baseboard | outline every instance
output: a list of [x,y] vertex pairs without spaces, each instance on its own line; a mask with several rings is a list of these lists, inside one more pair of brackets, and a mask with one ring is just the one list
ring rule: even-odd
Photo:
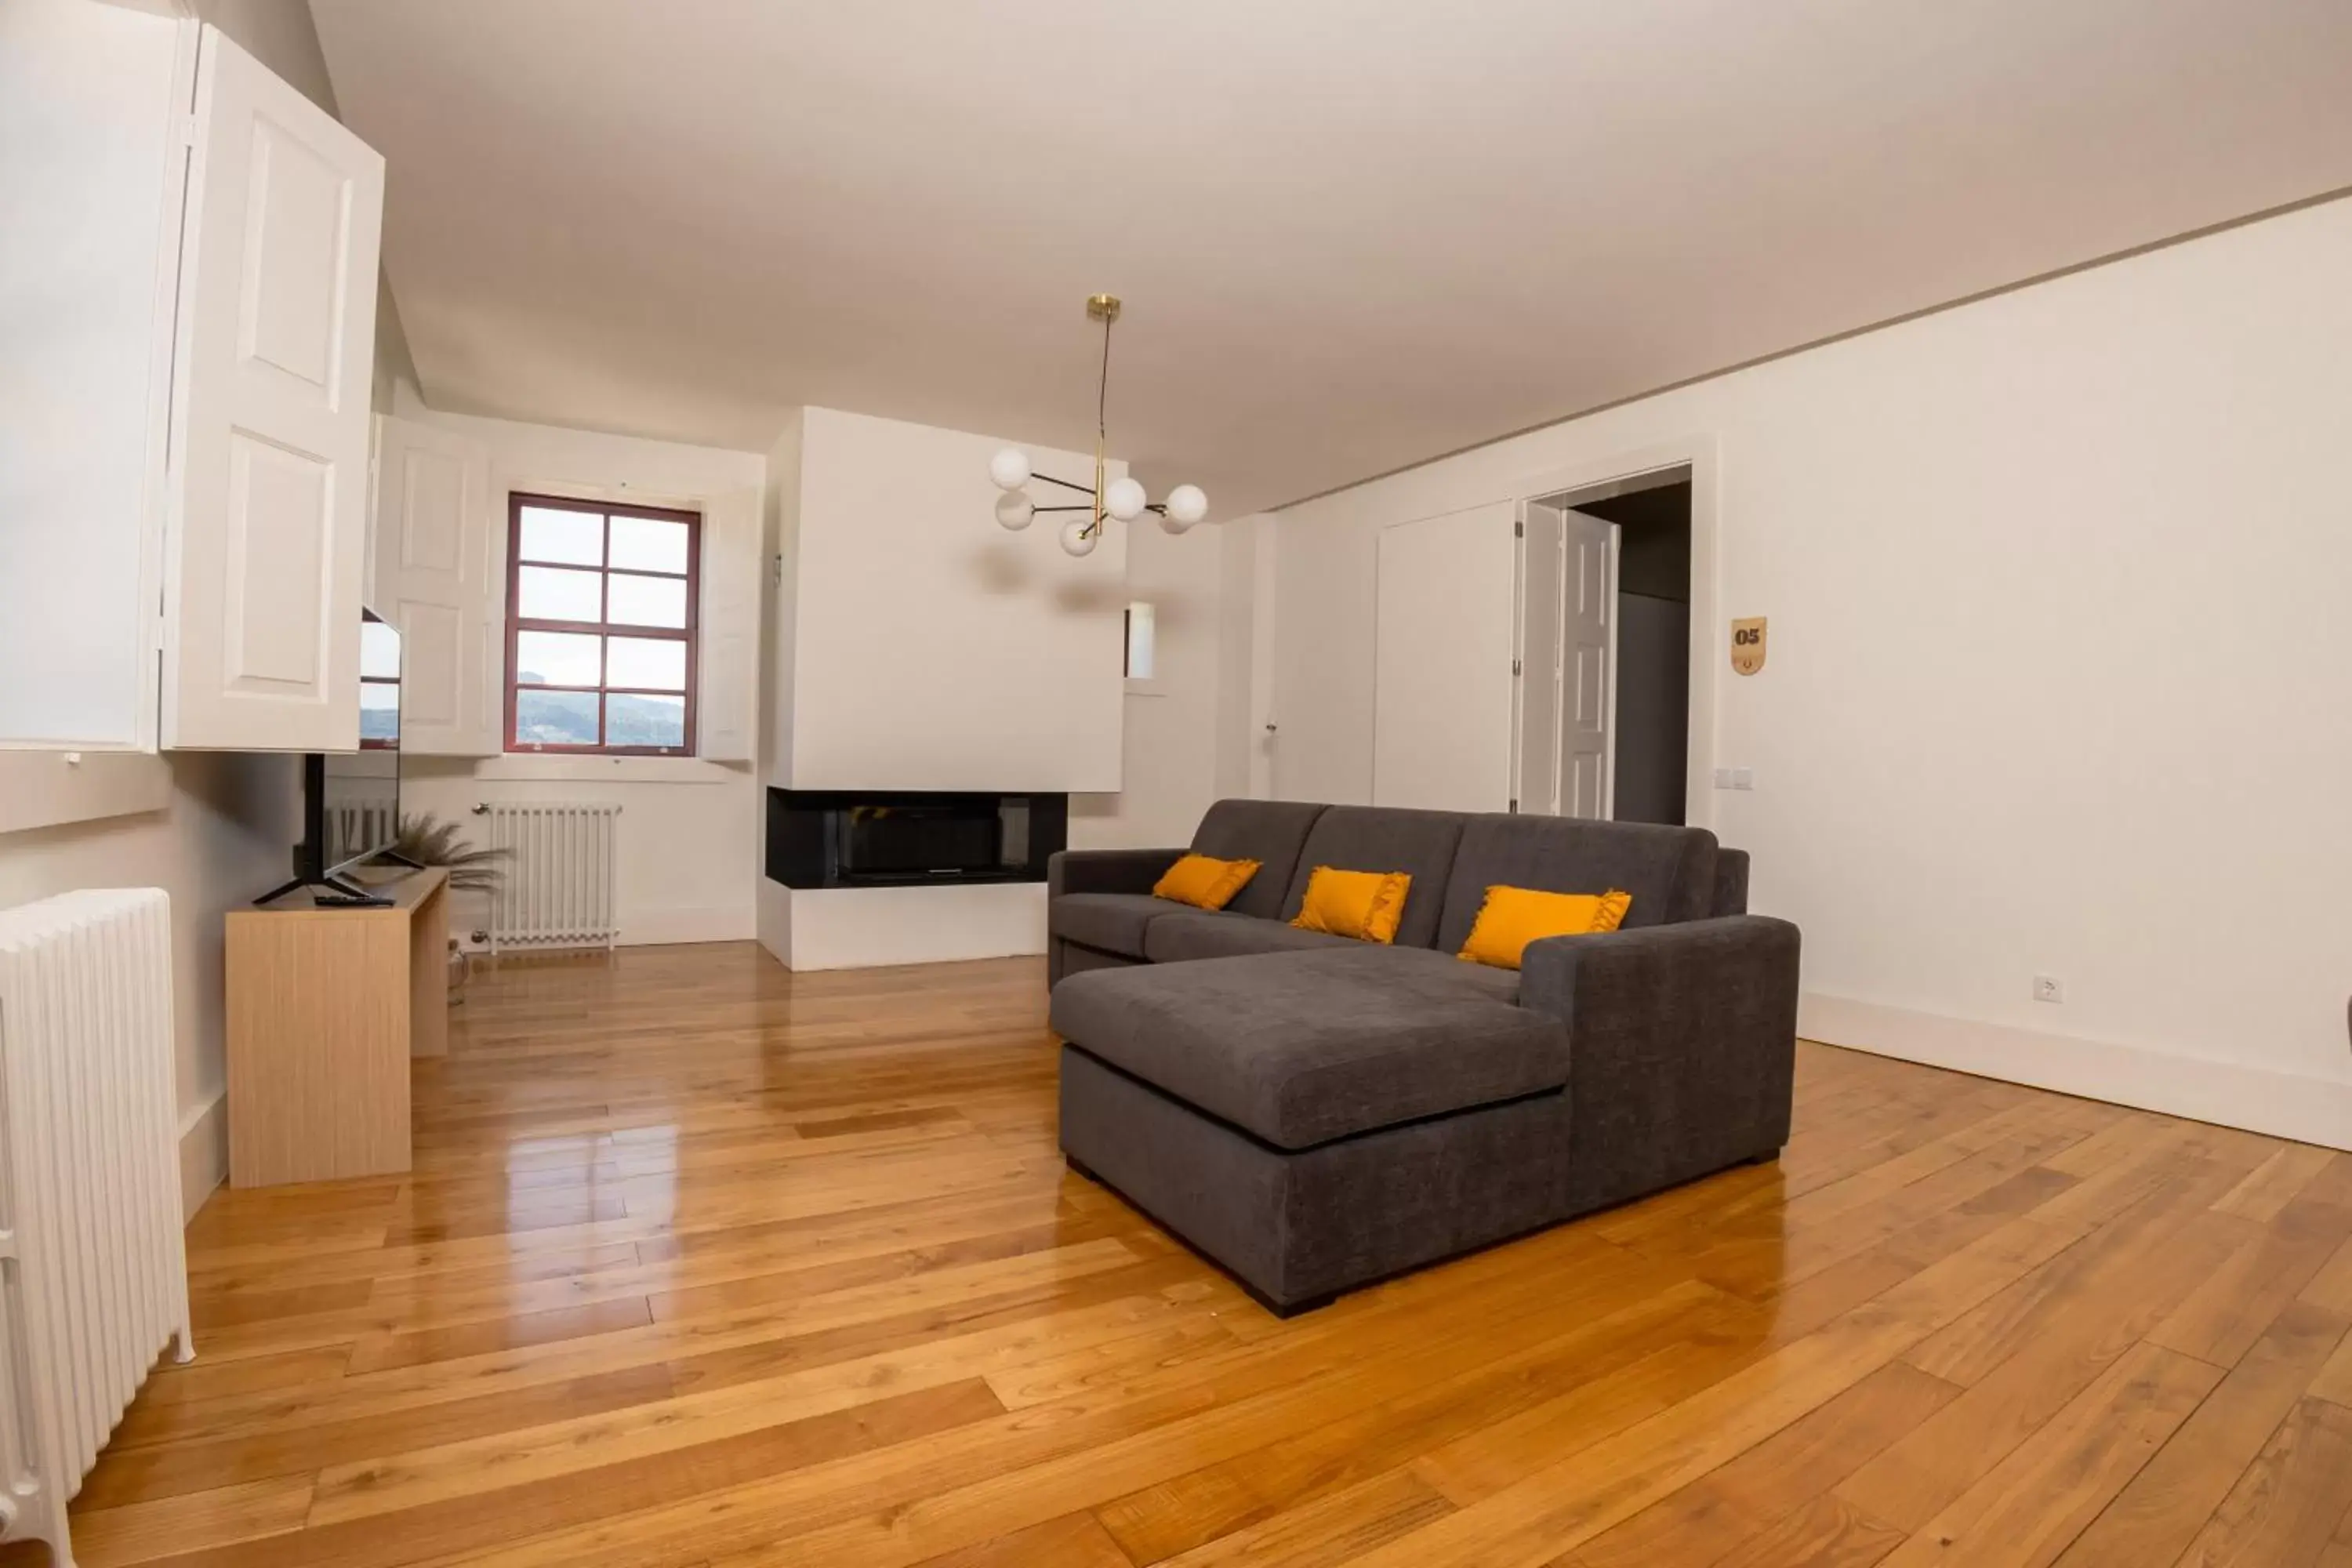
[[628,914],[617,940],[619,945],[658,945],[754,940],[756,933],[756,918],[751,905],[666,909]]
[[225,1090],[182,1117],[179,1138],[179,1165],[184,1223],[192,1221],[208,1196],[227,1179],[227,1122]]
[[2083,1097],[2342,1150],[2352,1150],[2352,1083],[2278,1072],[2261,1068],[2174,1056],[2128,1045],[1965,1020],[1807,992],[1800,1001],[1799,1033],[1808,1039]]

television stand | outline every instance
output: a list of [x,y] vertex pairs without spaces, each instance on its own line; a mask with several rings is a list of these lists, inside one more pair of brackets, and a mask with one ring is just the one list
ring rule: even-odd
[[447,1051],[446,871],[432,868],[362,891],[374,900],[369,907],[335,907],[320,900],[338,896],[311,883],[280,890],[268,906],[231,910],[226,917],[226,1040],[230,1181],[237,1188],[401,1173],[411,1169],[411,1060]]

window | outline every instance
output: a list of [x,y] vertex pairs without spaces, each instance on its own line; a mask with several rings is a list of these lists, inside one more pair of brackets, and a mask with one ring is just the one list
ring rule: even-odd
[[1153,605],[1147,602],[1131,602],[1126,609],[1124,675],[1130,680],[1149,681],[1156,677],[1156,617]]
[[506,749],[512,752],[691,755],[694,741],[699,516],[696,513],[518,494],[509,496]]
[[396,750],[399,743],[401,642],[396,629],[365,610],[361,629],[361,676],[360,748]]

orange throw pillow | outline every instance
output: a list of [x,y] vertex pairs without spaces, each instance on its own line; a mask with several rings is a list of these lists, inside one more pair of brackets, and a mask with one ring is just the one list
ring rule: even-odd
[[1408,873],[1351,871],[1319,865],[1313,869],[1299,914],[1289,922],[1296,928],[1387,944],[1393,943],[1412,879]]
[[1463,960],[1516,971],[1520,967],[1525,948],[1532,942],[1553,936],[1601,933],[1618,930],[1630,908],[1631,894],[1615,889],[1600,895],[1553,893],[1503,885],[1490,886],[1471,932],[1458,956]]
[[1210,910],[1221,910],[1245,886],[1262,864],[1253,859],[1226,860],[1187,852],[1159,879],[1152,890],[1153,896]]

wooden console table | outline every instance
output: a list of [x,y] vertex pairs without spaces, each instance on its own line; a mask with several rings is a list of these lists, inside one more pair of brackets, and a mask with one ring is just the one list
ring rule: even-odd
[[320,909],[305,890],[270,906],[233,910],[226,916],[226,1059],[230,1182],[247,1187],[407,1172],[411,1166],[411,1058],[445,1056],[447,1048],[446,872],[431,868],[371,888],[394,901],[386,909]]

